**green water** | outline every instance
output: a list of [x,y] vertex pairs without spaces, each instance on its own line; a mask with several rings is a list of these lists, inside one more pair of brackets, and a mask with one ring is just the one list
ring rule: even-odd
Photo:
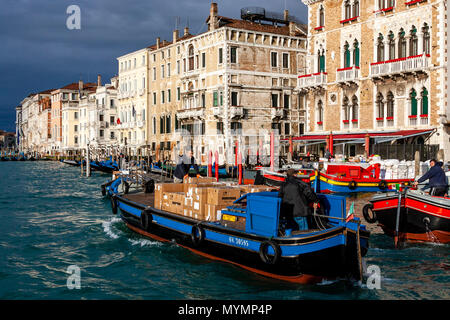
[[[450,299],[450,262],[448,245],[411,245],[399,250],[393,248],[392,239],[380,233],[371,234],[369,253],[363,261],[366,266],[377,265],[381,272],[380,289],[369,289],[365,282],[361,285],[344,281],[329,282],[316,285],[296,285],[265,278],[228,264],[207,260],[173,244],[161,243],[143,238],[128,230],[117,216],[111,214],[109,201],[101,196],[100,184],[108,180],[109,175],[94,173],[91,178],[81,177],[79,169],[56,162],[0,162],[0,213],[2,221],[0,228],[0,299]],[[67,282],[69,275],[66,270],[73,264],[80,268],[80,289],[68,289]]]

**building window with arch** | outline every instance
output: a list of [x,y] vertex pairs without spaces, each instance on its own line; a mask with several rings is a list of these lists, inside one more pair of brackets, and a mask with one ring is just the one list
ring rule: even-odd
[[384,98],[382,92],[378,93],[376,100],[377,116],[377,121],[384,121]]
[[348,128],[349,127],[350,119],[350,111],[349,100],[347,96],[344,96],[342,104],[342,112],[343,124],[344,128]]
[[320,129],[323,125],[323,104],[322,100],[320,100],[318,101],[317,110],[317,123]]
[[387,95],[387,99],[386,103],[387,109],[386,118],[388,127],[389,126],[393,126],[394,124],[394,96],[392,92],[390,90]]
[[319,9],[319,22],[318,20],[319,27],[323,27],[325,25],[324,18],[324,9],[322,5],[321,5]]
[[398,49],[398,57],[401,58],[405,58],[407,55],[406,51],[407,49],[407,41],[405,37],[405,32],[402,27],[399,32]]
[[384,61],[384,39],[382,34],[380,33],[377,40],[377,62],[381,62]]
[[353,17],[358,17],[359,15],[359,2],[360,1],[356,0],[353,3]]
[[395,43],[394,34],[391,30],[388,35],[389,43],[389,60],[391,60],[395,59]]
[[429,26],[425,23],[422,29],[423,37],[423,52],[426,54],[430,54],[430,39]]
[[346,0],[344,3],[344,19],[346,20],[352,18],[351,13],[351,5],[350,0]]
[[194,49],[193,45],[190,45],[188,51],[189,70],[190,71],[194,70]]
[[358,114],[358,109],[359,107],[358,102],[358,98],[354,95],[352,98],[352,122],[355,127],[357,127],[359,115]]
[[409,56],[414,56],[418,55],[418,43],[417,30],[415,26],[412,26],[412,28],[410,32],[409,47]]
[[357,67],[361,66],[360,65],[360,55],[359,42],[355,39],[353,46],[353,65]]
[[324,49],[318,51],[318,73],[325,72],[325,56]]
[[409,125],[413,126],[416,125],[417,125],[417,108],[418,104],[417,97],[417,93],[415,89],[413,88],[412,88],[409,94],[410,108],[410,113],[408,117],[409,119]]
[[349,46],[348,42],[345,42],[344,49],[344,68],[346,68],[350,67],[350,53]]
[[423,88],[421,94],[421,116],[428,116],[428,92],[426,88]]

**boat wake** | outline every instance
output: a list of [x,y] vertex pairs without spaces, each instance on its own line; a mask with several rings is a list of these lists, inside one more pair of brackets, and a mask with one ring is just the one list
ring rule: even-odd
[[128,239],[130,243],[134,246],[139,245],[142,247],[147,246],[161,246],[162,244],[161,242],[153,241],[145,239],[134,240],[132,239]]
[[117,234],[112,230],[113,223],[114,224],[121,221],[121,219],[116,217],[112,217],[110,221],[104,221],[102,224],[104,232],[111,238],[113,239],[117,239],[121,236]]

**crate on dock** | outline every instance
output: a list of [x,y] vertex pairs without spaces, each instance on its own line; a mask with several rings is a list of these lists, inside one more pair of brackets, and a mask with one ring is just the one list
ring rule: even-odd
[[167,199],[168,196],[165,197],[165,194],[173,192],[184,192],[184,185],[181,183],[176,184],[174,183],[157,183],[159,184],[155,184],[155,196],[154,207],[157,209],[162,209],[162,203],[163,199]]
[[216,179],[212,177],[187,177],[183,179],[183,183],[192,184],[205,183],[209,183],[216,182]]
[[220,221],[221,219],[221,211],[227,207],[226,205],[222,205],[206,204],[205,207],[205,221]]
[[268,186],[262,185],[240,185],[239,188],[241,192],[241,196],[242,195],[249,193],[253,193],[271,191],[276,190],[276,188]]
[[168,201],[163,201],[163,210],[173,213],[181,215],[183,214],[183,207],[184,209],[183,203],[184,197],[184,193],[180,192],[175,192],[173,193],[167,193],[168,197]]

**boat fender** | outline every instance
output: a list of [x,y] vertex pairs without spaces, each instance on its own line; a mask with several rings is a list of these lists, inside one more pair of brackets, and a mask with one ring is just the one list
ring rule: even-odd
[[191,232],[191,238],[192,242],[196,247],[200,245],[204,239],[205,237],[205,232],[203,228],[200,223],[193,226]]
[[[259,254],[261,259],[264,263],[272,265],[276,264],[280,256],[281,252],[281,250],[279,246],[274,242],[269,240],[264,242],[260,245]],[[268,253],[268,249],[269,245],[273,249],[274,253],[273,257],[270,257]]]
[[124,194],[128,194],[130,186],[128,182],[124,181],[123,180],[124,184],[124,189],[125,187],[124,192]]
[[[373,210],[373,204],[369,203],[370,204],[366,204],[363,208],[363,215],[365,219],[368,223],[375,223],[377,220],[376,214]],[[370,209],[371,215],[369,212]]]
[[104,184],[100,186],[102,187],[101,188],[102,196],[106,196],[106,187]]
[[380,190],[384,190],[387,189],[388,185],[386,181],[384,180],[383,180],[379,182],[378,186]]
[[151,179],[146,182],[145,183],[145,193],[153,193],[155,189],[155,181],[152,179]]
[[146,231],[148,231],[151,224],[151,220],[152,222],[153,220],[152,214],[147,212],[144,210],[141,214],[141,224],[142,228]]
[[115,196],[113,196],[110,198],[111,204],[111,206],[113,214],[117,214],[118,209],[117,206],[117,202],[115,198]]
[[354,180],[352,180],[349,184],[348,186],[350,190],[355,190],[358,186],[357,182]]

